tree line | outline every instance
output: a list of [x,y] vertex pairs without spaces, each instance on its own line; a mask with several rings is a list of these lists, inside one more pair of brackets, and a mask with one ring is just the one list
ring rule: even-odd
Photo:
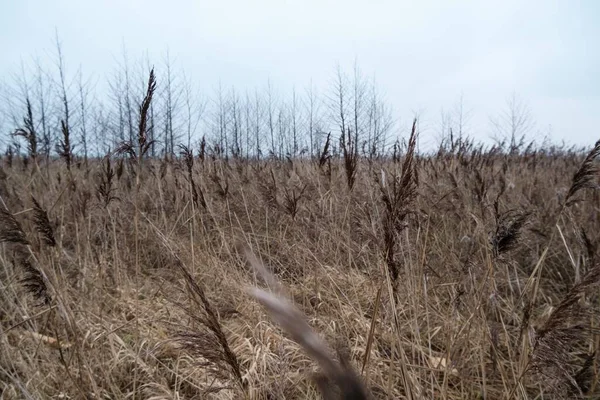
[[[104,80],[97,81],[85,76],[83,67],[72,70],[67,63],[62,44],[57,35],[54,44],[55,50],[50,62],[38,58],[29,63],[21,63],[20,71],[7,78],[0,88],[0,125],[5,152],[47,159],[61,155],[69,163],[72,155],[85,159],[101,157],[124,142],[135,142],[150,70],[155,72],[156,92],[145,116],[149,157],[171,157],[177,155],[179,143],[202,152],[209,148],[216,155],[229,158],[304,157],[319,158],[326,144],[330,153],[349,159],[363,157],[371,159],[395,152],[407,144],[399,140],[400,128],[389,104],[373,79],[366,77],[356,62],[348,72],[338,65],[327,88],[317,88],[312,84],[282,96],[268,80],[264,88],[241,92],[220,82],[211,93],[202,92],[195,81],[171,58],[168,50],[158,64],[145,56],[132,61],[124,48],[116,66]],[[510,151],[526,147],[526,135],[535,128],[529,107],[514,94],[502,112],[489,120],[496,143]],[[465,107],[462,97],[452,110],[441,113],[440,123],[436,128],[441,148],[455,147],[466,140],[472,113]]]
[[[285,97],[268,82],[264,88],[241,92],[220,82],[212,94],[202,93],[192,79],[172,59],[168,51],[159,63],[154,64],[146,56],[132,62],[126,50],[104,83],[87,79],[82,66],[73,71],[68,66],[61,42],[57,36],[52,64],[38,58],[28,64],[22,63],[20,71],[7,79],[1,87],[0,121],[5,149],[17,153],[28,153],[37,158],[48,158],[59,155],[74,154],[85,159],[102,156],[125,141],[135,141],[142,104],[150,71],[155,70],[156,93],[147,111],[147,134],[150,145],[148,155],[152,157],[168,157],[177,154],[180,142],[188,147],[208,146],[220,156],[246,158],[317,156],[330,132],[338,132],[334,137],[348,136],[363,156],[374,157],[385,153],[396,136],[396,125],[389,105],[382,96],[373,79],[366,78],[356,63],[349,73],[337,67],[332,85],[321,92],[313,84],[301,89],[294,89]],[[98,86],[105,86],[106,90],[98,90]]]

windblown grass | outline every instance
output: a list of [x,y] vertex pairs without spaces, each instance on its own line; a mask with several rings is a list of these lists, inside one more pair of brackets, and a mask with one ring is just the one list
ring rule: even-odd
[[[183,145],[180,160],[143,159],[149,145],[141,125],[137,143],[126,143],[118,153],[85,164],[66,158],[33,167],[15,154],[2,160],[0,223],[0,285],[0,390],[3,398],[287,399],[440,398],[581,398],[598,396],[599,331],[598,305],[600,219],[597,166],[598,144],[587,155],[553,148],[507,154],[461,142],[429,158],[415,154],[416,132],[392,160],[352,161],[335,156],[328,138],[317,160],[224,160],[204,143],[197,154]],[[151,100],[153,87],[151,78],[142,108]]]

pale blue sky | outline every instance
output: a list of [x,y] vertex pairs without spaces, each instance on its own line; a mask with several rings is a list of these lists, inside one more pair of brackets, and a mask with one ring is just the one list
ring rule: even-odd
[[337,62],[351,70],[355,57],[366,74],[375,76],[401,121],[408,121],[416,110],[422,115],[423,141],[431,141],[442,108],[451,108],[463,93],[465,106],[472,111],[470,134],[482,140],[489,136],[489,116],[498,113],[513,90],[528,103],[539,128],[545,131],[552,125],[552,138],[578,144],[591,144],[600,137],[600,1],[422,1],[418,2],[396,1],[202,1],[107,0],[103,1],[69,0],[0,0],[0,80],[18,69],[21,59],[27,61],[37,54],[43,58],[52,53],[54,32],[58,29],[68,63],[74,70],[81,64],[85,72],[102,81],[114,66],[124,42],[133,59],[147,50],[152,58],[159,60],[167,47],[172,57],[208,91],[219,81],[240,89],[263,87],[268,78],[281,91],[305,86],[311,81],[324,89],[333,76]]

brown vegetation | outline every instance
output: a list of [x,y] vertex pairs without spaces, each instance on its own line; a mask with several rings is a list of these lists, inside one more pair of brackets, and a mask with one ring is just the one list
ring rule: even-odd
[[0,188],[1,277],[0,306],[0,389],[3,398],[212,398],[216,399],[385,398],[536,398],[576,398],[598,394],[598,295],[593,290],[600,282],[597,248],[600,220],[596,162],[600,143],[587,155],[550,148],[507,155],[495,150],[442,149],[435,157],[420,157],[414,152],[414,132],[401,158],[349,162],[342,157],[331,157],[325,148],[316,160],[224,160],[203,146],[201,159],[183,145],[181,159],[142,161],[149,142],[126,145],[130,157],[77,163],[74,154],[35,168],[16,156],[3,160]]

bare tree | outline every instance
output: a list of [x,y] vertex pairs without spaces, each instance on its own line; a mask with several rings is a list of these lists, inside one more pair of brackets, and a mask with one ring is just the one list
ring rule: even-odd
[[[358,164],[358,136],[355,130],[359,124],[358,110],[355,114],[356,109],[356,105],[349,102],[347,88],[347,78],[343,73],[339,65],[336,71],[336,78],[331,95],[331,104],[332,114],[340,130],[339,143],[340,151],[342,152],[348,187],[352,191],[355,180]],[[358,91],[359,89],[355,87],[353,89]],[[350,115],[352,117],[349,122]]]
[[122,68],[124,79],[124,91],[123,95],[125,116],[126,120],[126,124],[128,131],[128,135],[129,141],[133,141],[135,136],[134,125],[134,111],[132,103],[131,76],[128,54],[123,42],[123,48],[122,52],[123,60]]
[[229,105],[228,109],[231,115],[231,142],[232,140],[231,150],[233,157],[238,158],[240,157],[242,152],[241,127],[241,115],[240,111],[239,100],[234,88],[232,88],[230,93],[229,100]]
[[108,136],[107,138],[107,134],[111,129],[111,123],[109,113],[106,112],[104,104],[100,103],[92,109],[92,116],[93,122],[91,125],[91,132],[92,142],[90,148],[96,158],[101,158],[104,154],[108,153],[113,144],[114,144]]
[[465,108],[464,95],[465,94],[461,93],[459,100],[455,103],[453,111],[453,119],[455,122],[455,130],[457,133],[459,138],[462,140],[464,135],[468,135],[470,126],[470,122],[472,117],[472,110]]
[[356,157],[361,146],[363,154],[371,158],[380,153],[385,151],[387,136],[390,132],[394,124],[391,112],[379,92],[374,80],[365,79],[357,63],[355,62],[352,76],[349,78],[338,65],[333,86],[329,98],[332,122],[339,127],[340,131],[345,137],[346,146],[351,144]]
[[20,154],[21,145],[19,139],[20,138],[24,139],[27,144],[29,157],[34,157],[37,153],[37,145],[38,141],[37,132],[37,125],[34,119],[34,114],[33,105],[31,101],[31,90],[25,65],[22,61],[20,67],[20,73],[12,75],[12,83],[3,85],[1,106],[3,106],[2,112],[3,118],[7,125],[7,132],[11,132],[8,139],[8,151],[12,154]]
[[228,157],[228,126],[229,120],[227,99],[224,94],[221,82],[220,81],[213,99],[213,103],[214,109],[212,115],[212,126],[215,137],[214,139],[217,144],[218,142],[218,152],[222,152],[225,157]]
[[283,158],[286,152],[284,149],[287,142],[288,122],[286,106],[285,102],[280,102],[279,104],[277,116],[277,138],[278,150],[276,154],[278,158]]
[[[7,121],[7,114],[5,109],[2,104],[1,106],[0,104],[0,132],[8,132],[9,130],[8,124]],[[4,99],[6,96],[5,91],[7,90],[4,84],[5,83],[0,81],[0,99]],[[0,143],[5,144],[4,135],[0,135]]]
[[533,131],[535,124],[529,107],[515,92],[507,99],[505,109],[497,116],[490,118],[493,134],[493,138],[498,142],[509,141],[509,152],[512,154],[519,151],[525,142],[526,136]]
[[392,131],[396,122],[393,117],[391,110],[380,94],[375,81],[372,81],[369,93],[369,104],[367,114],[367,143],[369,159],[372,159],[378,155],[385,153],[389,135]]
[[336,74],[334,84],[330,96],[330,105],[333,120],[339,128],[341,134],[345,134],[348,114],[347,83],[347,78],[344,74],[339,63],[336,68]]
[[185,126],[187,139],[187,147],[191,149],[191,145],[192,139],[196,133],[206,107],[206,103],[199,93],[196,93],[194,89],[192,80],[183,72],[183,100],[185,112],[185,118],[186,122]]
[[25,64],[21,61],[20,68],[20,73],[11,74],[11,84],[5,84],[3,87],[1,104],[3,107],[3,113],[6,123],[10,125],[10,131],[13,131],[17,127],[22,125],[23,111],[24,109],[27,113],[27,103],[30,102],[31,96],[31,92],[30,85],[28,81],[28,74],[25,68]]
[[80,118],[79,124],[80,130],[80,139],[85,163],[87,166],[89,152],[88,121],[89,115],[89,100],[91,89],[89,80],[85,82],[83,80],[83,73],[81,68],[79,69],[77,85],[79,98]]
[[267,109],[268,127],[271,141],[270,152],[271,156],[276,156],[275,131],[275,120],[274,116],[275,110],[275,100],[270,80],[267,83]]
[[51,82],[52,82],[47,73],[43,70],[41,60],[36,57],[35,64],[36,73],[35,76],[35,80],[36,84],[34,88],[35,98],[37,99],[38,107],[38,111],[40,118],[41,152],[48,162],[52,147],[52,140],[50,130],[50,123],[48,114],[50,110],[50,94],[52,89]]
[[252,138],[251,131],[252,133],[251,110],[251,100],[248,92],[246,91],[244,103],[244,121],[245,139],[246,137],[245,146],[245,157],[247,160],[250,159],[250,153],[252,145]]
[[261,145],[262,120],[263,114],[263,110],[261,100],[258,93],[258,90],[255,90],[252,110],[253,112],[253,131],[255,144],[255,148],[256,158],[259,160],[262,154]]
[[124,99],[125,95],[124,90],[123,78],[120,70],[116,70],[113,74],[111,78],[108,82],[109,90],[108,96],[112,104],[113,109],[109,113],[109,119],[111,123],[112,133],[112,143],[113,147],[126,140],[125,133],[126,128],[125,115],[125,103]]
[[437,139],[439,144],[439,148],[443,150],[447,149],[448,145],[452,146],[453,139],[453,135],[452,131],[453,127],[452,122],[452,114],[443,108],[440,111],[440,116],[437,129]]
[[318,139],[316,136],[321,121],[320,114],[320,103],[317,92],[313,85],[312,80],[305,92],[305,105],[307,116],[307,128],[309,144],[309,154],[312,159],[318,152],[316,149],[321,147],[318,144]]
[[57,145],[57,152],[65,160],[68,170],[70,171],[73,158],[73,151],[74,147],[72,143],[71,132],[71,113],[69,95],[69,86],[66,80],[66,68],[61,43],[58,36],[58,30],[55,36],[57,54],[56,60],[59,79],[58,86],[58,93],[62,106],[63,115],[60,121],[60,126],[62,137]]
[[164,63],[165,73],[162,97],[163,98],[165,151],[165,156],[175,154],[175,143],[179,138],[176,132],[179,128],[176,124],[179,116],[182,93],[181,86],[178,81],[173,66],[168,49],[163,61]]
[[292,94],[292,98],[290,111],[292,143],[291,154],[292,157],[296,157],[298,155],[300,144],[299,130],[301,122],[301,118],[299,114],[298,101],[295,88],[294,87]]
[[366,88],[366,84],[359,68],[357,61],[355,60],[353,72],[353,86],[352,84],[353,92],[353,124],[354,142],[356,145],[355,151],[358,152],[359,143],[360,143],[359,139],[362,135],[363,127],[363,113],[365,108]]
[[438,132],[440,147],[446,149],[448,145],[451,152],[452,152],[463,143],[469,132],[472,115],[472,110],[466,108],[463,95],[462,93],[450,111],[446,111],[442,109],[440,117]]

